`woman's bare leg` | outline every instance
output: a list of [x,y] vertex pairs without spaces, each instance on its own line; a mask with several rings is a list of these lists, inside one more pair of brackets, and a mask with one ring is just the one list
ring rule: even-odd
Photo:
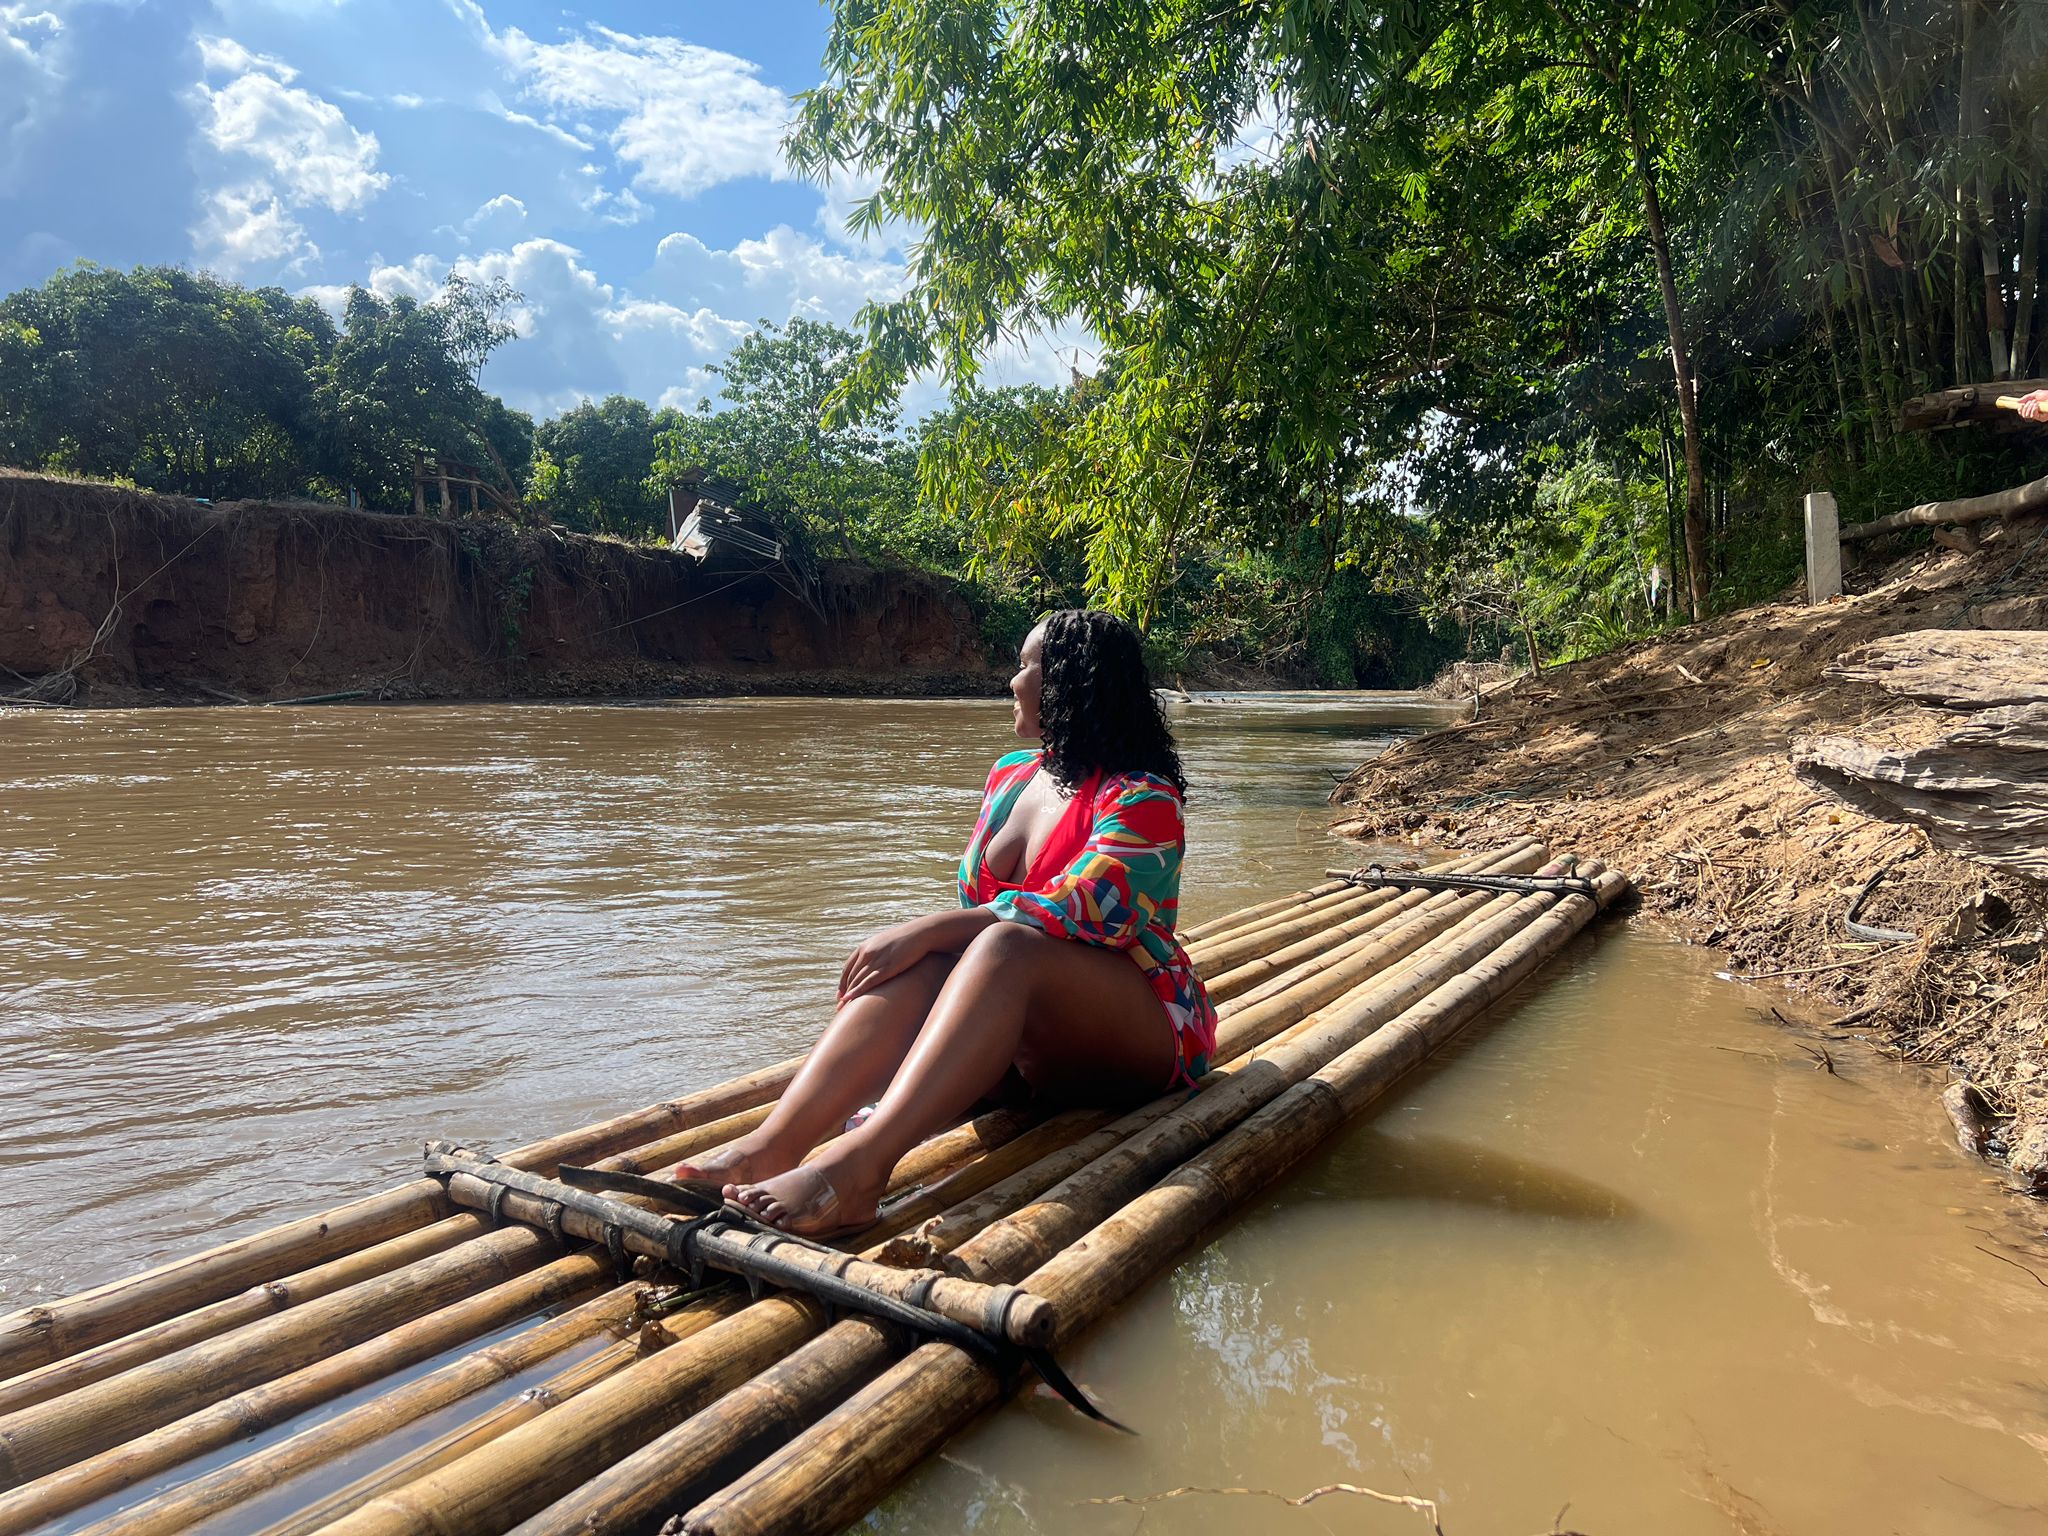
[[1141,1102],[1166,1090],[1176,1056],[1170,1023],[1141,970],[1122,952],[1051,937],[1014,923],[998,923],[980,934],[959,958],[873,1115],[861,1128],[838,1139],[809,1164],[736,1190],[735,1197],[761,1217],[799,1233],[835,1230],[871,1219],[894,1165],[911,1147],[953,1120],[998,1083],[1013,1061],[1029,1082],[1054,1094],[1104,1104]]
[[839,1009],[764,1123],[748,1134],[678,1165],[677,1176],[736,1184],[766,1178],[793,1168],[818,1144],[838,1131],[855,1110],[880,1098],[905,1058],[958,957],[934,954]]

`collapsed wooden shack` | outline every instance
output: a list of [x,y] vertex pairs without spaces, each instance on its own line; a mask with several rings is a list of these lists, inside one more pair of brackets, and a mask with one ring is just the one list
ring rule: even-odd
[[[1044,1350],[1071,1342],[1532,972],[1628,890],[1622,875],[1524,840],[1422,871],[1363,870],[1194,928],[1184,935],[1222,1014],[1214,1066],[1194,1092],[1176,1092],[1129,1113],[991,1111],[932,1138],[900,1164],[878,1224],[846,1253],[783,1254],[912,1308],[985,1324],[981,1348],[883,1309],[835,1309],[802,1287],[755,1292],[709,1270],[708,1215],[684,1222],[641,1200],[632,1215],[580,1212],[562,1190],[632,1184],[759,1124],[799,1064],[787,1061],[487,1160],[471,1149],[430,1148],[427,1177],[0,1320],[0,1534],[64,1518],[101,1536],[211,1528],[286,1533],[619,1532],[650,1529],[679,1514],[691,1532],[839,1530],[1020,1379],[996,1336]],[[760,1235],[726,1231],[725,1249],[760,1249]]]

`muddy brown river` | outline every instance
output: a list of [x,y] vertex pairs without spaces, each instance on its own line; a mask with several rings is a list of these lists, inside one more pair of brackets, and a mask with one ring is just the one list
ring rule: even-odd
[[[1055,1403],[1026,1398],[967,1432],[865,1523],[876,1532],[1429,1531],[1422,1514],[1341,1491],[1295,1507],[1272,1498],[1343,1483],[1438,1501],[1447,1536],[2037,1532],[2048,1522],[2048,1265],[2020,1268],[2009,1244],[2040,1244],[2042,1220],[1954,1149],[1926,1076],[1841,1044],[1830,1076],[1754,1011],[1766,1000],[1638,919],[1605,923],[1069,1357],[1069,1369],[1142,1436],[1100,1433]],[[817,1031],[846,950],[878,924],[943,906],[989,760],[1011,744],[998,701],[727,700],[626,707],[494,706],[0,714],[0,1312],[406,1178],[427,1135],[508,1147],[792,1054]],[[1327,700],[1182,707],[1192,830],[1183,915],[1189,923],[1311,882],[1347,850],[1322,832],[1329,782],[1417,717],[1406,705]]]

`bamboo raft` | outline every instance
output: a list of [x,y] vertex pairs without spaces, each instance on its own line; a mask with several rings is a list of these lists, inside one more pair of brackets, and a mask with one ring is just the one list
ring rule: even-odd
[[835,1254],[783,1240],[782,1257],[897,1308],[883,1315],[831,1305],[802,1289],[760,1291],[680,1278],[678,1265],[742,1263],[769,1239],[701,1222],[688,1240],[647,1200],[627,1211],[570,1199],[561,1180],[627,1186],[760,1124],[800,1058],[485,1160],[472,1149],[430,1148],[427,1177],[0,1320],[0,1536],[43,1528],[149,1536],[198,1528],[279,1536],[555,1536],[677,1529],[695,1535],[843,1530],[952,1435],[1021,1384],[1004,1348],[1067,1344],[1288,1170],[1627,892],[1622,875],[1526,841],[1419,872],[1334,872],[1325,884],[1203,924],[1182,935],[1222,1015],[1214,1066],[1199,1085],[1132,1111],[989,1112],[928,1140],[898,1165],[878,1226]]

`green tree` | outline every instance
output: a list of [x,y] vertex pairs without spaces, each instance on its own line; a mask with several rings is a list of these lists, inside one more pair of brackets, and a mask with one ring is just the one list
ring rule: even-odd
[[357,490],[367,504],[394,511],[411,501],[414,466],[428,462],[474,466],[511,498],[519,495],[531,449],[531,421],[480,390],[474,374],[491,347],[510,337],[509,328],[478,330],[473,311],[474,289],[457,286],[454,303],[421,303],[402,295],[387,299],[360,287],[351,287],[345,301],[342,332],[329,357],[316,394],[332,474],[339,483]]
[[[661,529],[667,502],[650,484],[656,453],[657,416],[643,401],[616,394],[596,403],[586,402],[556,418],[539,424],[534,436],[536,455],[545,455],[546,472],[532,487],[550,517],[579,530],[638,536]],[[661,416],[679,420],[673,411]]]
[[168,491],[218,498],[299,492],[318,463],[311,427],[313,377],[335,344],[335,328],[318,305],[272,289],[251,291],[175,267],[138,268],[127,273],[82,262],[0,302],[0,418],[9,459],[31,465],[127,479]]
[[745,487],[752,509],[776,521],[800,548],[832,554],[901,552],[898,535],[916,500],[915,454],[898,438],[894,404],[875,407],[858,419],[826,416],[827,404],[845,387],[859,350],[857,338],[837,326],[797,316],[782,327],[763,320],[712,373],[722,381],[718,396],[723,408],[675,418],[658,431],[650,486],[664,493],[694,467]]

